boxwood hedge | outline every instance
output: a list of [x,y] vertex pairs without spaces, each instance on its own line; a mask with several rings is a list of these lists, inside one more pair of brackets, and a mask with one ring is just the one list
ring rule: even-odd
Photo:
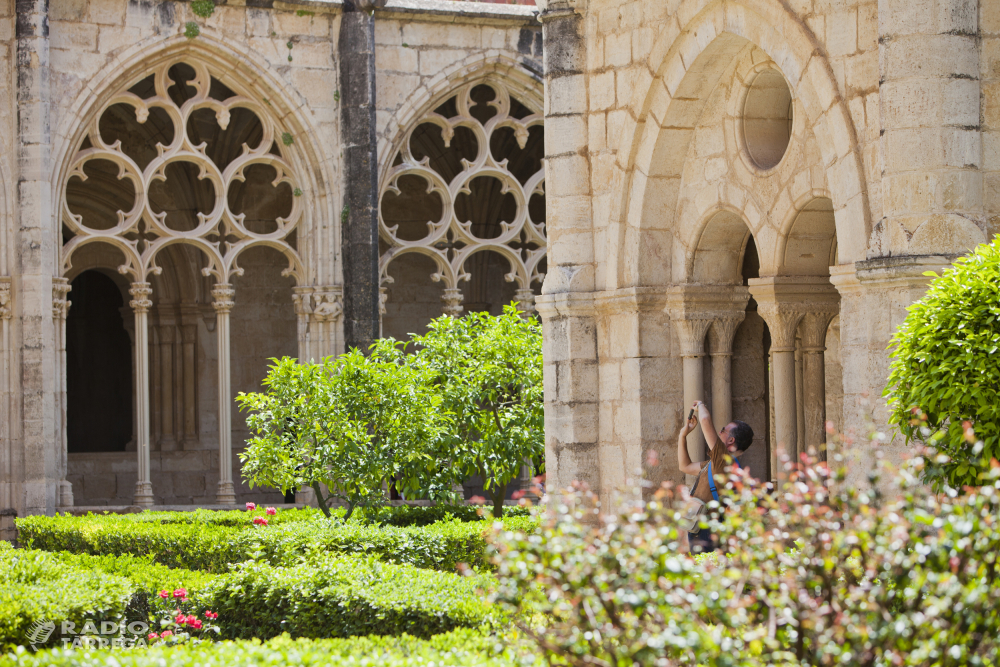
[[231,641],[179,647],[152,647],[147,650],[121,651],[98,650],[88,651],[70,651],[57,649],[34,653],[22,648],[6,656],[0,656],[0,667],[163,667],[258,667],[297,665],[304,667],[325,667],[329,665],[348,667],[425,667],[433,665],[441,667],[508,667],[513,664],[541,664],[539,660],[519,651],[516,638],[495,638],[477,631],[461,629],[424,640],[406,635],[395,637],[361,637],[345,639],[291,639],[286,635],[266,641]]
[[[72,622],[81,628],[85,622],[119,621],[125,618],[126,609],[132,597],[134,585],[126,578],[94,570],[78,569],[60,560],[56,555],[33,551],[2,549],[0,553],[0,570],[3,574],[3,584],[0,588],[0,653],[27,642],[37,623],[50,623],[58,629],[64,621]],[[58,631],[49,631],[46,643],[54,643],[58,636]]]
[[[418,567],[451,571],[461,562],[476,567],[488,567],[485,535],[493,529],[492,521],[462,522],[458,520],[408,527],[348,523],[320,518],[308,521],[292,521],[265,526],[233,527],[208,523],[163,523],[136,519],[137,515],[100,515],[47,517],[35,516],[18,519],[19,540],[27,548],[99,555],[126,554],[152,557],[153,562],[172,567],[220,573],[227,571],[229,564],[252,559],[263,559],[274,565],[295,563],[306,553],[313,551],[376,555],[389,562],[414,565]],[[503,518],[505,530],[531,530],[537,521],[528,516]]]
[[477,578],[381,562],[370,557],[352,556],[316,556],[295,567],[275,567],[263,562],[247,562],[236,565],[231,573],[217,578],[193,595],[198,603],[217,612],[224,638],[270,638],[287,631],[293,636],[310,638],[408,634],[425,637],[462,627],[477,627],[493,619],[492,609],[476,586],[485,582]]

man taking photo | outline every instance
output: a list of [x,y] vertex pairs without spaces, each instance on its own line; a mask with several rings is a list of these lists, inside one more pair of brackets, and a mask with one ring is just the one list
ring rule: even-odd
[[[724,489],[725,481],[720,483],[716,480],[725,480],[726,470],[732,464],[740,466],[738,459],[753,443],[753,432],[750,426],[744,422],[736,420],[729,422],[717,433],[713,424],[711,415],[702,401],[695,401],[690,417],[678,433],[678,467],[684,474],[698,476],[690,494],[695,506],[692,512],[692,520],[686,530],[681,530],[681,550],[686,551],[692,549],[696,552],[716,549],[710,530],[698,528],[703,507],[714,500],[719,501],[720,489]],[[709,461],[691,462],[685,439],[700,423],[709,452]],[[689,530],[692,536],[688,538]]]

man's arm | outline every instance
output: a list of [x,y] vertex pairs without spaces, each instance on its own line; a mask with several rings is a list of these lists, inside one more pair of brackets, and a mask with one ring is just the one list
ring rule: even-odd
[[677,447],[678,467],[681,472],[690,475],[699,475],[701,467],[698,463],[692,463],[687,449],[686,440],[687,435],[696,428],[697,424],[694,416],[692,416],[679,431]]
[[713,424],[711,415],[703,402],[699,401],[696,404],[698,413],[698,417],[708,447],[711,452],[718,440],[718,433]]

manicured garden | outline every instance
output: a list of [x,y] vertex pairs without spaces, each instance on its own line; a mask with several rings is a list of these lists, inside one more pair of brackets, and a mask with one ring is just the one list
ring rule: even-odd
[[[544,494],[536,485],[518,507],[502,505],[508,487],[527,460],[537,467],[541,413],[540,372],[534,373],[537,325],[509,310],[504,319],[477,315],[437,320],[416,354],[406,355],[395,341],[380,342],[367,357],[355,352],[317,366],[276,360],[262,394],[240,397],[255,433],[243,469],[254,483],[281,489],[313,488],[319,509],[168,512],[18,518],[19,549],[0,544],[0,667],[55,665],[158,666],[162,665],[599,666],[943,666],[997,667],[1000,662],[1000,478],[995,420],[1000,328],[1000,245],[999,241],[981,248],[938,281],[900,329],[887,393],[893,421],[913,445],[911,458],[897,466],[881,460],[878,432],[866,446],[876,457],[865,484],[847,484],[845,457],[785,463],[789,481],[776,490],[735,469],[716,479],[725,490],[704,519],[720,549],[700,557],[681,552],[678,526],[686,501],[671,484],[625,490],[613,508],[600,506],[583,486],[550,494],[543,512],[527,500]],[[457,503],[457,485],[471,474],[481,475],[493,509]],[[434,507],[386,507],[389,488],[402,497],[431,499]],[[838,452],[847,444],[831,433]]]

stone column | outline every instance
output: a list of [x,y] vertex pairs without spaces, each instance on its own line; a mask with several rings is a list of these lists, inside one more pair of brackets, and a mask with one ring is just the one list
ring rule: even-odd
[[[336,285],[314,287],[311,296],[312,305],[309,328],[310,338],[317,360],[336,355],[345,350],[340,349],[337,338],[337,331],[340,319],[343,314],[343,291],[341,286]],[[367,347],[361,351],[367,353]]]
[[732,420],[732,344],[736,330],[745,317],[745,311],[731,317],[719,317],[713,321],[708,333],[710,346],[709,346],[712,368],[712,412],[716,427],[721,428]]
[[[739,322],[744,318],[746,305],[749,295],[745,288],[738,286],[710,286],[689,284],[668,287],[666,309],[678,334],[683,362],[684,410],[682,418],[686,419],[693,401],[707,399],[704,384],[705,337],[711,327],[718,321],[719,346],[725,341],[725,351],[718,361],[720,368],[718,387],[720,399],[727,406],[726,413],[731,416],[731,393],[730,378],[732,337]],[[705,443],[703,431],[699,427],[688,436],[688,451],[692,461],[705,460]],[[715,425],[720,428],[723,423],[717,414],[712,414]],[[713,390],[716,385],[716,378],[713,373]],[[716,409],[713,391],[713,411]],[[695,479],[689,476],[688,483]]]
[[[964,253],[987,239],[976,222],[984,219],[983,198],[980,62],[979,27],[979,0],[880,0],[879,5],[879,91],[881,115],[882,210],[885,217],[874,228],[867,257]],[[997,0],[982,0],[984,5]]]
[[150,397],[148,312],[152,305],[151,298],[152,290],[149,282],[132,282],[129,292],[131,296],[130,305],[133,310],[135,320],[134,347],[135,353],[137,454],[138,458],[137,479],[133,503],[141,507],[151,507],[154,503],[150,471]]
[[230,328],[229,314],[234,305],[233,299],[235,291],[232,285],[227,283],[217,283],[212,288],[211,292],[213,299],[212,305],[217,315],[216,329],[218,352],[218,403],[219,437],[219,465],[220,477],[217,490],[216,503],[222,505],[232,505],[236,503],[232,472],[232,428],[231,405]]
[[184,449],[196,449],[200,439],[197,426],[197,392],[196,349],[198,329],[197,324],[200,314],[197,308],[193,308],[189,305],[181,308],[181,351],[182,403],[183,441]]
[[50,68],[48,0],[15,0],[16,72],[12,79],[16,86],[17,134],[14,144],[17,160],[15,217],[11,228],[15,229],[17,268],[19,340],[12,345],[20,349],[21,441],[16,474],[22,479],[21,497],[15,500],[15,507],[26,514],[51,514],[56,508],[59,458],[58,445],[51,429],[56,422],[56,357],[51,304],[53,277],[58,274],[58,226],[53,212],[50,157],[51,145],[50,114]]
[[11,418],[13,414],[11,387],[16,383],[11,383],[11,327],[12,307],[11,278],[3,275],[0,279],[0,332],[2,336],[0,340],[0,371],[0,422],[3,430],[0,442],[0,492],[0,510],[15,507],[17,483],[14,478],[13,459],[13,426]]
[[455,288],[446,288],[441,298],[444,303],[443,310],[444,314],[454,317],[461,317],[463,312],[463,294],[461,289]]
[[826,443],[826,383],[824,354],[826,350],[826,335],[829,325],[836,313],[828,311],[806,313],[800,325],[801,338],[803,402],[804,442],[805,449],[799,452],[814,449],[821,460],[827,460]]
[[66,366],[66,320],[71,303],[66,297],[71,289],[67,278],[53,278],[52,307],[57,355],[56,372],[57,402],[56,441],[59,447],[58,470],[57,507],[71,507],[73,503],[72,484],[66,480],[68,463],[67,415]]
[[798,433],[798,409],[796,391],[796,338],[798,326],[807,312],[838,313],[839,297],[826,276],[782,276],[753,279],[749,280],[749,290],[758,304],[758,311],[768,325],[772,340],[773,397],[775,441],[772,445],[772,462],[776,465],[774,477],[779,481],[787,479],[779,457],[784,456],[790,460],[795,459],[799,450]]
[[795,461],[799,461],[802,453],[808,450],[805,445],[805,421],[804,398],[803,373],[803,357],[801,340],[797,335],[795,343],[796,344],[795,357],[796,404],[796,449],[792,456]]
[[344,205],[341,216],[343,279],[347,288],[344,295],[344,334],[346,348],[356,347],[367,353],[370,342],[379,336],[379,279],[377,149],[375,104],[376,94],[376,77],[374,35],[374,7],[385,3],[371,0],[344,0],[339,32],[340,124],[343,160]]
[[305,363],[316,359],[316,355],[311,346],[309,326],[310,316],[312,312],[311,295],[313,288],[308,286],[295,286],[293,290],[293,304],[297,319],[298,358],[300,363]]
[[177,449],[177,441],[175,437],[174,418],[174,393],[175,389],[174,370],[174,358],[173,354],[175,326],[172,322],[160,324],[158,328],[159,337],[160,433],[160,450],[171,451]]

